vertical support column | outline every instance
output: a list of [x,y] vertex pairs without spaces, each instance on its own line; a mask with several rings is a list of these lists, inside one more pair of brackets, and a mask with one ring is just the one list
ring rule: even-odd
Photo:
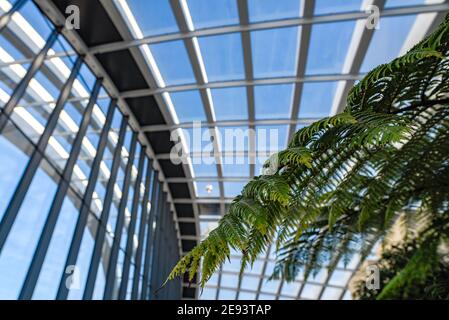
[[[121,155],[127,123],[127,118],[123,117],[120,129],[118,142],[114,151],[113,161],[110,175],[106,190],[105,200],[104,198],[102,213],[101,213],[95,238],[95,243],[91,258],[86,284],[83,296],[83,299],[88,300],[92,298],[95,283],[102,252],[105,237],[106,227],[110,212],[118,170],[121,160]],[[135,140],[135,132],[132,139]],[[102,227],[102,223],[105,225]]]
[[138,167],[138,174],[135,182],[133,200],[130,221],[127,232],[127,239],[124,263],[122,270],[122,277],[120,285],[119,294],[118,299],[122,300],[126,299],[129,278],[129,274],[133,252],[134,235],[136,223],[139,204],[140,192],[140,186],[142,179],[144,160],[145,160],[146,148],[142,146]]
[[152,169],[152,161],[148,160],[146,175],[145,184],[145,188],[144,195],[142,200],[140,222],[138,234],[138,246],[136,251],[135,264],[135,270],[133,278],[133,283],[131,296],[131,300],[138,300],[139,298],[140,273],[141,269],[143,252],[145,231],[148,225],[147,222],[149,212],[147,211],[151,184],[151,178],[155,179],[154,178],[154,172]]
[[[105,123],[101,132],[96,154],[92,166],[86,190],[83,197],[81,206],[71,243],[66,260],[65,266],[61,278],[56,299],[61,300],[67,299],[68,293],[68,287],[66,283],[69,279],[70,274],[65,272],[70,266],[75,265],[78,255],[83,235],[86,225],[95,188],[98,178],[101,164],[108,140],[108,136],[116,106],[117,100],[112,99],[109,105]],[[119,140],[124,138],[119,138]]]
[[0,116],[0,133],[2,133],[6,125],[8,120],[12,113],[14,109],[21,99],[25,93],[28,86],[30,82],[41,67],[45,60],[48,50],[52,47],[58,37],[60,30],[55,28],[50,35],[45,45],[35,57],[32,63],[24,77],[21,80],[15,89],[7,103],[3,106],[2,112]]
[[159,275],[161,268],[161,245],[164,228],[166,213],[166,202],[167,196],[165,192],[162,192],[161,197],[161,203],[159,215],[160,215],[157,222],[157,228],[155,233],[156,239],[154,246],[153,252],[152,267],[151,279],[150,294],[153,300],[157,298],[155,291],[159,288],[160,281],[160,275]]
[[[126,299],[126,289],[128,285],[129,270],[131,265],[131,258],[133,253],[134,231],[136,223],[137,215],[137,211],[139,206],[140,188],[140,184],[142,181],[143,166],[145,159],[145,148],[141,146],[137,175],[136,180],[134,184],[134,188],[133,201],[131,211],[131,215],[127,233],[125,256],[122,269],[122,278],[120,282],[120,287],[118,299],[122,300]],[[119,232],[122,232],[123,226],[122,227]]]
[[161,186],[159,182],[159,175],[157,171],[154,171],[153,178],[152,190],[151,205],[150,214],[148,218],[147,225],[148,230],[147,235],[145,251],[144,271],[142,283],[141,295],[140,300],[146,300],[150,282],[151,253],[152,252],[153,242],[154,237],[153,236],[153,223],[156,219],[156,215],[157,209],[159,205],[158,198],[159,200],[159,194],[161,191]]
[[34,150],[31,155],[25,170],[6,209],[0,224],[0,253],[1,253],[9,233],[13,225],[34,176],[39,167],[41,160],[42,160],[45,148],[57,125],[59,117],[68,98],[73,85],[73,83],[78,74],[83,61],[83,57],[78,57],[70,75],[63,87],[53,110],[45,127],[44,131],[40,137],[35,149]]
[[69,187],[72,174],[82,147],[82,142],[84,138],[90,122],[93,109],[99,93],[103,79],[97,79],[88,103],[83,113],[83,116],[68,159],[65,166],[48,214],[29,268],[18,299],[31,299],[35,287],[56,225],[59,215],[61,209]]
[[11,19],[13,14],[19,10],[24,5],[27,0],[19,0],[15,2],[11,9],[0,17],[0,33],[2,32],[4,28],[5,28]]
[[[122,234],[125,218],[125,211],[127,206],[131,180],[132,174],[132,168],[134,163],[135,151],[137,144],[138,143],[134,143],[132,148],[132,156],[131,153],[127,163],[124,182],[123,185],[122,197],[120,201],[117,220],[114,233],[114,237],[113,244],[111,250],[106,276],[106,283],[104,291],[104,299],[109,300],[113,298],[113,293],[115,288],[116,282],[116,278],[117,262],[119,254],[121,240]],[[139,163],[140,166],[140,160]]]

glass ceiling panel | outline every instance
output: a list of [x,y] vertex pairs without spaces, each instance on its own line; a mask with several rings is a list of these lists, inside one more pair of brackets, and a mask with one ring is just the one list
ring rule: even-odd
[[257,290],[258,284],[259,286],[260,278],[258,277],[246,275],[242,277],[241,288],[245,290]]
[[[50,34],[52,30],[50,22],[41,14],[39,10],[36,6],[32,1],[26,1],[22,8],[13,15],[16,16],[21,16],[25,21],[20,21],[21,25],[26,23],[30,25],[30,29],[28,31],[33,33],[28,34],[29,37],[34,37],[34,32],[36,32],[42,39],[33,38],[34,41],[40,40],[40,42],[47,39]],[[12,20],[15,22],[18,20]]]
[[188,0],[187,3],[194,23],[195,29],[207,28],[221,26],[237,24],[239,23],[239,19],[237,5],[237,1],[221,0]]
[[156,1],[134,0],[126,0],[144,36],[150,36],[171,33],[179,31],[177,24],[170,5],[168,1]]
[[205,65],[207,76],[209,81],[219,81],[243,79],[244,77],[244,71],[242,41],[239,33],[232,33],[223,35],[203,37],[199,38],[199,42],[203,59]]
[[230,126],[224,127],[217,127],[220,134],[221,150],[224,151],[245,151],[249,149],[249,137],[251,133],[248,126],[240,126],[236,127]]
[[242,291],[242,292],[239,293],[239,300],[255,300],[256,296],[256,293]]
[[268,278],[265,278],[262,283],[261,291],[265,292],[266,293],[271,293],[276,294],[279,288],[280,282],[281,284],[280,280],[268,280]]
[[[217,171],[215,161],[213,158],[208,158],[206,162],[205,160],[204,162],[200,159],[198,158],[194,158],[192,162],[193,162],[192,167],[193,165],[194,175],[196,177],[216,177],[217,175]],[[196,161],[200,162],[201,160],[201,163],[196,164]]]
[[233,290],[224,289],[220,289],[219,294],[219,300],[235,300],[235,298],[236,292]]
[[291,117],[291,109],[293,94],[293,84],[283,84],[281,85],[270,85],[256,86],[254,90],[255,98],[255,113],[256,119],[285,119]]
[[171,99],[176,111],[178,118],[181,123],[196,121],[206,121],[206,117],[203,105],[200,94],[198,90],[191,91],[184,91],[174,92],[170,94]]
[[379,29],[375,31],[368,50],[361,68],[361,72],[367,72],[379,65],[390,61],[398,56],[402,48],[412,26],[417,16],[402,16],[400,17],[395,17],[381,18],[379,22]]
[[200,294],[199,297],[202,300],[215,300],[216,294],[217,289],[215,288],[205,287]]
[[167,85],[176,85],[190,83],[194,83],[195,79],[189,58],[185,47],[183,41],[179,40],[175,41],[165,42],[150,45],[150,49],[157,63],[163,78]]
[[296,282],[284,282],[283,285],[281,292],[282,295],[285,295],[293,297],[297,297],[299,290],[301,286],[301,283],[294,281]]
[[182,129],[189,152],[202,152],[205,154],[209,154],[213,149],[213,145],[211,141],[211,129],[202,127],[200,128],[190,128]]
[[238,273],[240,270],[240,260],[239,258],[231,257],[223,266],[222,268],[224,272]]
[[326,0],[315,0],[315,15],[331,14],[336,13],[344,12],[359,11],[361,10],[361,6],[363,2],[362,0],[330,0],[332,1]]
[[232,87],[230,88],[212,89],[211,92],[215,115],[217,121],[230,120],[240,120],[247,119],[248,117],[247,99],[246,88],[244,87]]
[[[223,273],[222,275],[221,284],[226,287],[229,288],[237,289],[238,281],[238,274],[231,274]],[[235,295],[235,290],[234,292],[234,297],[231,299],[234,299]]]
[[292,27],[286,28],[271,29],[251,32],[251,36],[252,56],[254,76],[256,78],[266,78],[292,76],[296,74],[296,70],[298,42],[298,27]]
[[312,26],[311,38],[308,57],[307,61],[306,74],[334,74],[341,73],[342,69],[350,42],[355,24],[354,20],[345,22],[318,24]]
[[338,300],[340,296],[343,291],[342,289],[329,287],[325,289],[321,298],[323,300]]
[[301,298],[308,299],[317,299],[321,290],[322,286],[311,284],[306,284],[303,289],[301,294]]
[[249,177],[249,159],[244,157],[239,157],[235,156],[237,157],[223,157],[222,164],[223,177]]
[[257,132],[256,143],[256,150],[260,151],[275,152],[285,148],[287,144],[287,140],[288,126],[286,125],[261,125],[256,127]]
[[442,3],[445,1],[443,0],[406,0],[408,1],[400,0],[387,0],[385,7],[386,8],[400,7],[409,6],[419,5],[430,4],[437,4]]
[[243,182],[224,182],[224,189],[225,197],[234,197],[240,194],[247,182],[247,181]]
[[300,104],[299,114],[299,118],[320,118],[329,116],[332,105],[335,92],[338,82],[317,82],[315,83],[304,83],[302,93]]
[[300,16],[301,0],[281,0],[283,1],[275,0],[248,0],[248,6],[249,16],[250,22],[257,22],[273,20],[285,19],[292,18],[296,18]]

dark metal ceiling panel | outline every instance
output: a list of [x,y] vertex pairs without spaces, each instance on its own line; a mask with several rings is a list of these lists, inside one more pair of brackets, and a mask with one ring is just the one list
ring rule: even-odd
[[175,206],[178,216],[178,218],[193,218],[195,217],[193,207],[191,204],[175,204]]
[[182,164],[178,164],[178,165],[173,164],[171,160],[159,160],[159,163],[161,166],[166,178],[183,177],[185,176]]
[[136,116],[141,126],[165,124],[165,121],[161,112],[153,96],[144,96],[146,97],[131,98],[125,99],[128,104]]
[[153,149],[156,154],[166,153],[170,153],[172,148],[174,144],[170,139],[170,132],[168,131],[161,131],[157,132],[150,132],[146,134],[148,139],[152,145]]
[[196,245],[196,241],[192,240],[187,240],[183,239],[182,242],[182,246],[183,252],[188,252],[192,250]]
[[196,228],[195,223],[187,223],[181,222],[179,223],[181,234],[186,235],[195,235],[196,233]]
[[190,198],[190,194],[189,190],[188,185],[187,183],[170,183],[168,184],[173,198]]
[[53,1],[60,11],[64,14],[68,5],[77,5],[80,10],[80,28],[78,32],[88,47],[119,41],[123,40],[110,18],[99,1],[87,0],[53,0]]
[[110,76],[119,91],[146,89],[148,86],[145,80],[129,50],[122,50],[109,53],[95,55],[98,59]]

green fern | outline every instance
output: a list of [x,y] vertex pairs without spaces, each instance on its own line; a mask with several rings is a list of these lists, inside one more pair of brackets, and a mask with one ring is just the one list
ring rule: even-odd
[[[290,141],[287,149],[272,156],[264,166],[268,171],[248,183],[240,195],[235,198],[216,229],[177,264],[168,277],[170,279],[188,272],[190,280],[201,269],[200,286],[204,284],[229,256],[232,249],[242,252],[242,271],[275,241],[278,260],[272,277],[292,280],[303,269],[307,276],[325,266],[334,267],[339,258],[344,257],[346,262],[357,250],[366,256],[375,242],[384,238],[401,213],[407,211],[406,224],[428,225],[427,229],[416,235],[419,240],[430,234],[440,242],[447,242],[449,191],[449,61],[449,19],[448,16],[437,30],[403,56],[374,69],[349,92],[344,112],[321,120],[299,130]],[[430,273],[433,265],[425,263],[426,252],[414,257],[401,273],[408,276],[413,265]],[[386,288],[387,293],[404,286],[404,277],[398,276]]]

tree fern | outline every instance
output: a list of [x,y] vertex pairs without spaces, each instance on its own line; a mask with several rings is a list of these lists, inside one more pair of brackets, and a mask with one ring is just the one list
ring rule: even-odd
[[[332,269],[341,256],[347,261],[354,252],[362,250],[362,255],[367,255],[373,243],[384,237],[402,212],[407,212],[405,221],[418,224],[423,221],[433,221],[415,236],[423,244],[385,288],[385,298],[400,287],[404,287],[411,268],[421,268],[424,274],[439,264],[425,258],[435,248],[434,243],[448,242],[449,210],[449,20],[448,16],[437,30],[403,56],[374,69],[349,92],[344,113],[320,120],[298,131],[288,144],[288,148],[270,157],[264,167],[271,170],[249,182],[231,204],[229,210],[209,236],[182,259],[169,275],[169,280],[188,272],[191,280],[201,268],[201,287],[229,256],[231,249],[242,252],[242,271],[275,241],[278,260],[272,277],[291,280],[303,269],[307,275],[327,265]],[[426,242],[429,237],[434,240],[431,245]]]

